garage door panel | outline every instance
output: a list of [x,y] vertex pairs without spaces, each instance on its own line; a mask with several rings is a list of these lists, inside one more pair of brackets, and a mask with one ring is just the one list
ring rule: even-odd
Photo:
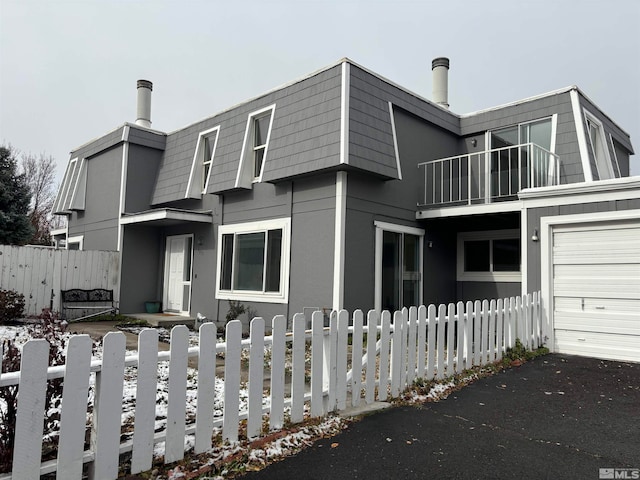
[[[592,313],[576,311],[570,312],[557,311],[555,314],[555,327],[564,330],[584,331],[621,334],[640,335],[640,322],[637,315],[633,313],[621,313],[617,312],[605,313]],[[638,348],[640,348],[640,337],[638,337]]]
[[587,222],[578,225],[553,227],[552,268],[554,346],[557,352],[640,362],[640,220],[634,219],[615,223],[609,221]]
[[576,297],[568,296],[566,297],[556,297],[555,302],[555,310],[562,312],[571,311],[580,312],[597,310],[614,311],[624,313],[628,313],[640,315],[640,299],[634,298],[628,299],[597,297]]
[[555,351],[568,354],[581,355],[616,360],[640,362],[640,350],[637,336],[583,332],[567,331],[556,328],[555,335]]

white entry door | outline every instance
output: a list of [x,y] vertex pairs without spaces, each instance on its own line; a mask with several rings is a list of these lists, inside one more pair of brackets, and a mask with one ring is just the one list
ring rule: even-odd
[[190,302],[191,284],[192,235],[167,236],[166,246],[164,297],[163,302],[165,311],[188,314]]

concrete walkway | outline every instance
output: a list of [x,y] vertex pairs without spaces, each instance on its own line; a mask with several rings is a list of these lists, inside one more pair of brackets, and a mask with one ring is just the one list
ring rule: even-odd
[[[68,325],[67,332],[78,334],[89,334],[93,340],[101,340],[108,332],[121,332],[116,326],[120,321],[94,321],[92,322],[73,322]],[[126,338],[126,350],[137,350],[138,346],[138,335],[127,332],[123,332]],[[169,350],[169,344],[161,342],[159,342],[159,350],[162,351]]]
[[640,468],[640,364],[623,363],[571,356],[549,355],[477,382],[453,394],[445,400],[416,407],[393,408],[366,417],[335,437],[321,440],[308,449],[258,472],[249,473],[242,477],[249,480],[316,479],[495,479],[600,479],[600,468]]

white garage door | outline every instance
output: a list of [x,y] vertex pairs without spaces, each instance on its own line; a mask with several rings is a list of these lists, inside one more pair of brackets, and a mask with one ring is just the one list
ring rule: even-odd
[[553,230],[553,270],[554,348],[556,352],[589,356],[600,358],[640,362],[640,220],[618,223],[603,222],[571,227],[556,226]]

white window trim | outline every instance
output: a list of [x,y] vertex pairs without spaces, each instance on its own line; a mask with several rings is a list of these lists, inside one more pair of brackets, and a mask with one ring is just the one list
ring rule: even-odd
[[401,167],[397,137],[395,121],[395,114],[392,102],[388,102],[390,118],[393,140],[394,147],[394,151],[396,163],[397,175],[399,180],[402,180],[402,174]]
[[[235,188],[251,188],[252,183],[262,182],[263,173],[268,154],[271,134],[275,113],[276,103],[253,112],[248,115],[240,158],[235,184]],[[269,111],[271,112],[261,169],[259,177],[254,177],[253,172],[253,155],[254,147],[252,144],[254,128],[253,123],[255,119]]]
[[[202,195],[205,194],[210,180],[212,168],[220,132],[221,125],[217,126],[199,133],[187,187],[185,194],[185,198],[201,198]],[[205,138],[212,136],[215,131],[215,139],[212,151],[211,158],[209,159],[210,165],[206,180],[204,183],[204,187],[200,188],[200,184],[196,181],[199,177],[200,169],[204,170],[204,143]]]
[[423,304],[424,276],[424,270],[423,259],[425,230],[418,228],[378,221],[374,221],[375,231],[375,239],[374,286],[375,290],[374,299],[374,307],[376,311],[380,312],[382,308],[382,260],[383,232],[388,231],[398,233],[404,233],[414,235],[419,237],[419,245],[418,249],[419,253],[420,282],[419,289],[419,304]]
[[[457,238],[457,280],[462,281],[485,282],[522,282],[522,250],[521,253],[521,260],[520,271],[514,272],[466,272],[464,269],[464,241],[471,241],[509,239],[518,239],[520,242],[520,233],[518,229],[509,229],[505,230],[478,231],[466,232],[459,232]],[[492,260],[489,267],[493,266]],[[491,255],[492,249],[489,250]]]
[[87,179],[87,171],[86,159],[82,158],[77,166],[78,172],[75,183],[73,186],[69,203],[69,210],[85,210],[86,183]]
[[59,195],[55,202],[54,207],[54,211],[59,212],[67,212],[70,210],[67,208],[67,198],[69,193],[72,189],[72,181],[78,162],[78,157],[73,157],[69,162],[63,178],[63,182],[60,190]]
[[[287,217],[269,220],[225,225],[219,225],[218,230],[216,273],[216,286],[215,293],[216,299],[251,301],[267,303],[287,303],[289,290],[290,251],[291,225],[291,219]],[[276,229],[283,229],[282,240],[280,280],[280,292],[269,292],[238,290],[221,290],[220,285],[222,266],[222,239],[224,234],[239,234],[261,232]]]
[[611,150],[613,154],[613,160],[615,163],[615,167],[617,170],[618,174],[615,178],[620,178],[622,177],[620,169],[619,163],[615,146],[615,142],[613,137],[611,133],[608,134],[610,140]]
[[67,237],[66,242],[65,248],[69,251],[69,245],[72,244],[79,244],[79,249],[77,250],[84,250],[83,246],[84,240],[84,236],[82,235],[77,235],[79,236],[75,236]]
[[[603,123],[593,114],[583,107],[584,122],[587,127],[589,122],[593,123],[597,126],[604,157],[603,157],[599,163],[597,152],[595,151],[589,128],[585,129],[585,133],[588,147],[592,153],[598,174],[600,180],[615,178],[615,174],[611,160],[608,143],[606,137]],[[600,168],[601,167],[600,162],[609,171],[605,173],[607,178],[603,178]]]
[[193,269],[194,251],[195,247],[193,234],[182,234],[180,235],[169,235],[165,237],[165,255],[164,272],[163,295],[162,303],[163,307],[163,311],[165,311],[168,301],[169,271],[170,252],[169,247],[169,239],[190,238],[192,239],[191,246],[191,255],[190,264],[191,270],[189,274],[190,281],[186,282],[183,279],[183,284],[189,284],[189,302],[187,310],[181,310],[179,313],[188,315],[191,308],[193,279]]

